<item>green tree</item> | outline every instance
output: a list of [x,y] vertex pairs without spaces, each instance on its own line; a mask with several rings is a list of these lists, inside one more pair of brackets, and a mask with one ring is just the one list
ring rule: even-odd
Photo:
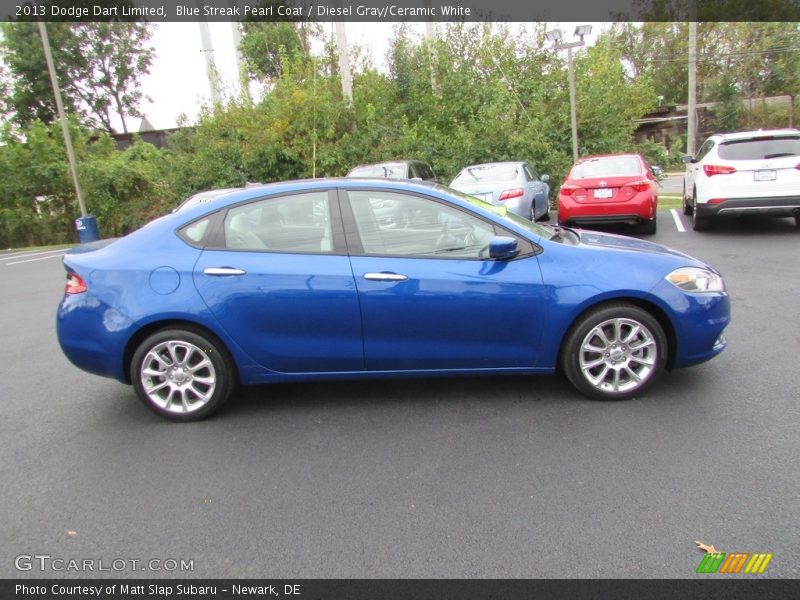
[[[47,27],[55,65],[65,105],[70,113],[77,115],[83,125],[113,132],[112,121],[115,116],[121,120],[123,130],[127,132],[126,116],[141,116],[139,105],[144,98],[139,86],[142,77],[148,73],[153,59],[153,50],[148,44],[153,26],[146,23],[112,23],[86,22],[82,23],[49,23]],[[56,117],[55,103],[37,24],[28,22],[1,23],[3,39],[0,45],[0,57],[8,66],[10,77],[10,92],[6,107],[19,127],[24,127],[38,119],[48,124]]]

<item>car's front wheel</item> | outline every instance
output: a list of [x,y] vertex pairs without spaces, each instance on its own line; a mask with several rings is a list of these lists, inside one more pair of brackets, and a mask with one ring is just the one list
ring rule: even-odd
[[134,354],[131,363],[131,380],[140,399],[154,412],[169,419],[179,421],[192,421],[205,418],[215,411],[229,398],[234,386],[235,376],[231,361],[221,343],[201,330],[188,329],[165,329],[152,334],[141,343]]
[[566,337],[561,356],[561,366],[568,379],[582,394],[594,399],[610,400],[630,398],[641,393],[661,375],[666,365],[668,350],[667,338],[659,322],[649,313],[643,309],[627,303],[614,303],[599,307],[582,316],[572,327]]

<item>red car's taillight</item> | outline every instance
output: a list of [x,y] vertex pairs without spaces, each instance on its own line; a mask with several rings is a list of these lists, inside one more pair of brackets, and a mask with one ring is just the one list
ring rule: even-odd
[[524,194],[524,188],[516,188],[503,191],[498,199],[501,201],[523,196]]
[[650,183],[646,180],[636,181],[631,183],[627,185],[634,189],[635,192],[644,192],[650,190]]
[[87,287],[85,281],[80,276],[73,272],[69,272],[67,275],[67,282],[65,286],[65,293],[70,294],[79,294],[87,291]]
[[734,167],[718,165],[704,165],[703,169],[706,175],[709,177],[716,175],[725,174],[731,174],[736,172],[736,169]]
[[579,191],[584,189],[579,186],[572,184],[565,183],[561,187],[559,193],[566,196],[581,195],[585,195],[585,191],[583,194],[578,193]]

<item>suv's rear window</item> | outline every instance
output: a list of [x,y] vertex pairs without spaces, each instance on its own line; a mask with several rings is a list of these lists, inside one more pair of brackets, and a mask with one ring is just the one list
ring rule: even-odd
[[720,158],[728,160],[758,160],[790,156],[800,156],[800,136],[782,136],[780,137],[767,137],[725,142],[720,145],[718,151]]

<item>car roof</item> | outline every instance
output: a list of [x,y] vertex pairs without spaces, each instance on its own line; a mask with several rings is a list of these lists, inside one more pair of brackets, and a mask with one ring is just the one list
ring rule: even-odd
[[347,187],[355,189],[388,189],[400,187],[411,192],[416,188],[421,191],[443,186],[435,182],[424,180],[348,177],[332,177],[330,178],[302,179],[252,185],[222,194],[209,201],[188,209],[185,214],[190,215],[189,211],[197,211],[197,215],[213,211],[225,206],[270,195],[296,191],[313,191],[319,189],[326,189]]
[[785,135],[796,135],[800,134],[800,130],[793,128],[783,128],[781,129],[772,129],[756,130],[728,133],[714,134],[708,138],[711,139],[723,141],[740,140],[744,140],[756,137],[778,136]]

